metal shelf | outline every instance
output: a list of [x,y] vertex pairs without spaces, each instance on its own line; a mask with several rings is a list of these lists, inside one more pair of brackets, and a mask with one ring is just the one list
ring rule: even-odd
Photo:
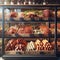
[[33,21],[7,21],[6,19],[5,23],[36,23],[47,22],[54,22],[54,20],[45,20]]
[[50,38],[48,37],[53,38],[54,38],[54,34],[46,35],[41,34],[37,34],[33,35],[35,34],[31,34],[28,36],[24,36],[14,35],[16,36],[9,35],[5,35],[4,38]]
[[48,55],[40,55],[36,56],[32,55],[20,55],[18,54],[14,55],[10,55],[6,54],[8,55],[3,55],[3,59],[5,56],[6,58],[9,57],[56,57],[53,53],[53,55],[46,54]]
[[[48,37],[53,38],[54,38],[54,34],[51,34],[47,36],[42,35],[44,34],[39,34],[34,36],[34,34],[29,35],[31,36],[24,36],[26,37],[20,36],[15,36],[9,35],[5,35],[4,38],[50,38]],[[60,38],[60,34],[57,34],[57,38]],[[2,38],[2,34],[0,37],[1,38]]]
[[16,8],[33,8],[31,7],[35,8],[44,7],[56,7],[60,6],[60,4],[49,4],[45,5],[39,4],[31,5],[33,4],[30,5],[26,4],[25,6],[24,4],[18,5],[16,4],[12,5],[8,4],[6,5],[0,4],[0,6],[4,7],[5,8],[13,8],[11,7]]

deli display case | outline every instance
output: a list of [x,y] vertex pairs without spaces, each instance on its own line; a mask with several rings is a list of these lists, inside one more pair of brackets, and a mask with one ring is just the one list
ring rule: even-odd
[[15,57],[20,58],[24,58],[22,57],[28,58],[28,56],[31,60],[31,57],[35,58],[35,57],[39,58],[43,57],[47,58],[48,57],[57,57],[59,52],[60,52],[60,46],[59,42],[60,44],[59,38],[60,30],[59,26],[60,28],[60,24],[58,23],[60,18],[60,13],[59,15],[60,11],[59,5],[60,6],[59,4],[40,4],[26,3],[25,1],[25,4],[21,4],[21,2],[19,6],[19,4],[6,4],[2,5],[2,4],[0,5],[2,8],[2,21],[1,19],[2,23],[2,56],[4,59],[9,58],[17,58]]

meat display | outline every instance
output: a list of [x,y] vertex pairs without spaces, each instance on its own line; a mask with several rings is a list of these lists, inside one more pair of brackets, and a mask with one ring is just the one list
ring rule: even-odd
[[16,12],[11,12],[10,17],[17,17],[18,15],[18,13]]
[[[27,10],[19,12],[13,11],[10,13],[10,18],[14,18],[13,19],[18,21],[19,19],[21,22],[21,18],[24,18],[22,20],[28,21],[32,20],[30,21],[39,21],[40,19],[43,20],[48,20],[49,16],[51,18],[54,14],[54,12],[53,11],[48,9],[43,9],[45,10]],[[17,19],[15,19],[16,17]],[[17,17],[18,17],[19,18],[17,18]],[[12,21],[12,20],[11,19],[11,21]]]
[[[50,32],[51,31],[53,33],[55,33],[55,24],[51,24]],[[57,34],[59,34],[60,32],[60,23],[58,23],[57,26]]]
[[51,14],[49,9],[45,9],[44,11],[43,9],[43,18],[44,20],[48,20],[48,18],[49,18]]
[[25,26],[25,33],[28,33],[32,34],[32,26]]
[[31,51],[35,49],[35,45],[33,41],[32,41],[28,43],[27,46],[26,51]]
[[[60,18],[60,10],[58,10],[57,13],[57,17]],[[55,17],[55,11],[52,12]]]
[[[57,46],[59,53],[60,51],[60,41],[57,41]],[[59,38],[59,40],[60,40],[60,39]]]
[[[22,12],[25,14],[23,15],[19,15],[22,16],[24,20],[27,21],[31,21],[29,20],[34,21],[39,21],[39,19],[41,19],[43,15],[42,14],[42,10],[39,11],[39,10],[34,11],[36,10],[30,10]],[[23,16],[24,16],[25,17],[23,17]]]
[[11,39],[11,41],[10,39],[5,47],[5,50],[8,51],[16,50],[16,51],[20,50],[24,51],[27,44],[27,42],[23,39]]
[[39,26],[40,28],[40,32],[45,35],[48,35],[50,31],[48,26],[44,25]]
[[24,18],[25,15],[24,12],[20,12],[19,14],[18,12],[19,18]]
[[[58,38],[57,41],[57,49],[60,53],[60,38]],[[55,41],[51,42],[52,46],[54,47],[55,45]]]
[[19,39],[13,39],[9,40],[5,46],[5,51],[14,51],[12,50],[17,51],[32,52],[33,54],[33,51],[36,51],[36,53],[42,51],[52,51],[53,49],[53,48],[52,44],[47,41],[49,40],[43,39],[44,40],[37,39],[34,43],[33,41],[27,42],[26,40],[18,38]]
[[[39,34],[43,34],[45,36],[49,36],[47,35],[52,33],[53,35],[55,32],[55,28],[54,30],[55,25],[53,24],[51,24],[50,28],[46,25],[45,24],[37,25],[37,27],[30,24],[31,25],[24,25],[26,24],[22,25],[16,24],[18,25],[11,26],[7,29],[6,33],[7,35],[11,35],[11,37],[14,33],[15,37],[17,33],[19,36],[30,36],[30,34],[34,34],[32,35]],[[58,28],[57,31],[60,32],[60,26],[59,28],[60,24],[57,24]],[[36,28],[35,29],[35,27],[36,27]]]
[[7,31],[6,33],[9,35],[16,34],[18,30],[18,28],[15,24],[15,26],[11,26]]
[[36,49],[37,51],[46,50],[44,51],[49,50],[53,50],[52,47],[51,43],[47,42],[49,41],[45,39],[42,40],[44,41],[36,40],[35,45],[36,45]]
[[25,27],[20,27],[17,33],[20,35],[23,34],[32,34],[32,30],[33,32],[32,27],[33,26],[23,26]]
[[20,35],[25,33],[24,27],[21,27],[19,28],[17,33]]
[[29,25],[23,26],[14,25],[14,26],[9,27],[6,32],[6,34],[10,35],[15,34],[21,35],[22,34],[32,34],[33,30],[32,26]]

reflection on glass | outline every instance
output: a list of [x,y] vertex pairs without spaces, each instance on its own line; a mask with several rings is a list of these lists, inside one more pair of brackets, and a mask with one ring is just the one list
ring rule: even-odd
[[2,20],[2,7],[0,7],[0,20]]
[[4,0],[0,0],[0,4],[3,4]]
[[9,9],[5,9],[4,12],[4,14],[5,18],[4,16],[5,20],[9,20],[10,16],[10,10]]

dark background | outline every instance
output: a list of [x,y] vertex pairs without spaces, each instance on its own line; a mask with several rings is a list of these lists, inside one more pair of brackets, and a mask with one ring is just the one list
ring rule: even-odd
[[[60,4],[60,0],[44,0],[50,4]],[[42,3],[44,1],[42,0],[35,0],[35,2]]]
[[[50,4],[60,4],[60,0],[45,0],[47,2]],[[34,1],[36,2],[34,3],[39,3],[39,4],[43,3],[44,0],[34,0],[30,0],[31,2]],[[24,0],[10,0],[12,1],[16,3],[18,2],[16,1],[22,2],[26,1]],[[29,0],[25,0],[27,1],[29,1]]]

